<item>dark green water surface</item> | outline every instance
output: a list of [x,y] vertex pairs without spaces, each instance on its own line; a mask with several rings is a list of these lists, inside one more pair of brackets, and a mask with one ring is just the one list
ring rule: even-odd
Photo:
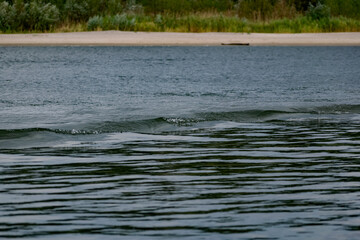
[[0,239],[262,239],[360,239],[360,47],[1,47],[0,52]]

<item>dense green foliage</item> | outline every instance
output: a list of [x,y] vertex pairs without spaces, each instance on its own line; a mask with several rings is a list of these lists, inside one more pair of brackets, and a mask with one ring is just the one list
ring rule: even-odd
[[20,0],[16,0],[11,6],[8,2],[0,2],[0,30],[5,31],[11,29],[16,31],[29,30],[41,30],[41,31],[50,29],[59,19],[59,12],[56,6],[49,3],[45,3],[38,1],[33,1],[26,3]]
[[67,31],[106,30],[110,29],[142,31],[190,31],[194,32],[215,31],[250,32],[258,31],[263,32],[282,32],[345,31],[359,31],[358,23],[360,19],[360,0],[136,0],[6,0],[0,0],[0,32],[39,31]]
[[310,19],[315,20],[329,19],[330,17],[330,8],[327,6],[323,4],[319,3],[315,6],[310,3],[308,10],[306,13],[306,14]]

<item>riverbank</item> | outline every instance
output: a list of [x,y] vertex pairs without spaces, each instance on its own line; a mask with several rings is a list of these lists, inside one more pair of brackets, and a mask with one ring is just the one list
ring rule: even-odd
[[185,46],[198,45],[210,46],[226,44],[248,44],[252,46],[360,46],[360,32],[346,33],[311,33],[291,34],[241,33],[180,33],[158,32],[135,32],[113,31],[97,31],[93,32],[55,33],[25,34],[0,34],[0,46],[93,46]]

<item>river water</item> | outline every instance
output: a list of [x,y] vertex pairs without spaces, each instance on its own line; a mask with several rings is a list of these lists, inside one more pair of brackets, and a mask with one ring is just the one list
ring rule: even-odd
[[220,47],[1,47],[0,53],[0,239],[11,239],[252,239],[360,239],[360,47],[248,47],[226,46]]

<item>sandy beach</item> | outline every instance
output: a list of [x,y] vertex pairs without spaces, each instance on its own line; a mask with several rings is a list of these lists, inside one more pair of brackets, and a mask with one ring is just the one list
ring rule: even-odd
[[360,46],[360,32],[352,33],[313,33],[291,34],[276,34],[254,33],[249,34],[245,33],[180,33],[158,32],[134,32],[112,31],[100,31],[98,32],[51,33],[31,34],[0,34],[0,46],[93,46],[185,46],[198,45],[208,46],[234,44],[248,44],[252,46]]

